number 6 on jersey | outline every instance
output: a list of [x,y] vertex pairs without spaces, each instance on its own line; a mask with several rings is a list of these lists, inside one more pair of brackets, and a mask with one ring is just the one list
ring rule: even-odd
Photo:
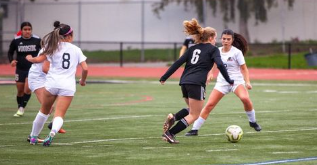
[[199,55],[201,52],[201,50],[200,49],[196,49],[193,51],[193,55],[191,61],[192,64],[196,64],[197,63],[199,59]]

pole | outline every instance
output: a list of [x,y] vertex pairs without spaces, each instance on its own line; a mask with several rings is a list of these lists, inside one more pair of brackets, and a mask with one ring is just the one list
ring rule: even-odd
[[144,28],[145,30],[144,25],[145,27],[144,19],[145,15],[144,14],[144,0],[142,0],[141,7],[141,62],[144,62],[145,58],[144,55],[145,57],[144,52]]
[[288,69],[291,69],[291,43],[289,43],[288,48],[289,46],[288,55]]
[[123,67],[123,42],[120,42],[120,67]]

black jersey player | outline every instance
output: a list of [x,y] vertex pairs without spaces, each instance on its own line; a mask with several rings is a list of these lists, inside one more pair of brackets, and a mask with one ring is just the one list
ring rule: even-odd
[[192,37],[191,36],[187,36],[186,39],[185,39],[183,44],[180,50],[179,57],[180,57],[185,53],[188,48],[194,45],[195,45],[195,43]]
[[[186,63],[185,68],[180,80],[180,84],[184,99],[190,109],[189,113],[187,110],[182,110],[175,114],[169,113],[163,127],[163,139],[171,143],[179,143],[175,139],[175,135],[185,129],[197,119],[203,107],[205,96],[205,91],[207,76],[215,62],[218,68],[225,79],[229,84],[233,84],[234,82],[228,75],[227,71],[221,59],[219,49],[214,46],[216,38],[216,30],[210,27],[202,28],[198,23],[196,19],[192,19],[191,21],[184,21],[185,32],[189,35],[193,35],[194,39],[197,44],[189,48],[168,70],[160,79],[162,85],[182,64]],[[171,128],[175,121],[177,121],[180,120],[175,126]]]
[[[8,55],[9,61],[12,67],[16,67],[15,75],[15,79],[17,88],[17,96],[18,110],[16,114],[13,116],[18,117],[23,116],[24,112],[24,109],[31,95],[31,92],[28,86],[28,80],[27,82],[28,74],[29,70],[32,64],[32,63],[26,60],[25,58],[27,55],[31,55],[35,57],[36,57],[41,47],[40,44],[41,40],[38,36],[32,35],[32,27],[31,23],[27,22],[23,22],[21,25],[21,35],[14,38],[11,43],[9,48]],[[14,58],[14,54],[16,51],[16,58]]]

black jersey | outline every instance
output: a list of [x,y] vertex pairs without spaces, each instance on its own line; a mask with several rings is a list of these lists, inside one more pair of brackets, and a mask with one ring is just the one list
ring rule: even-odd
[[192,46],[196,44],[195,43],[194,40],[190,37],[186,37],[185,42],[184,40],[183,47],[184,45],[187,49]]
[[221,59],[220,53],[218,48],[214,46],[209,43],[201,43],[191,47],[175,62],[161,78],[160,81],[165,81],[184,63],[186,63],[184,71],[182,74],[179,85],[187,84],[198,85],[205,87],[208,74],[215,62],[218,68],[228,83],[233,84],[233,80],[229,78],[227,71]]
[[36,36],[32,35],[32,37],[28,39],[24,39],[23,37],[19,36],[12,40],[8,53],[8,56],[10,63],[13,61],[13,57],[15,50],[17,54],[16,59],[18,61],[17,64],[17,69],[27,71],[29,70],[32,64],[31,62],[27,61],[25,57],[30,54],[31,55],[34,57],[36,57],[37,56],[39,51],[41,48],[40,44],[41,40],[38,36]]

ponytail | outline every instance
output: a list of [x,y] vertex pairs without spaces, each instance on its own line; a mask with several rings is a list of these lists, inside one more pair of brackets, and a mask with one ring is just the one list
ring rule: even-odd
[[183,22],[183,23],[185,30],[184,32],[188,35],[192,35],[194,39],[195,43],[200,43],[208,41],[209,37],[215,37],[216,35],[216,31],[215,29],[210,27],[202,28],[199,24],[197,20],[193,18],[191,21],[187,21],[187,20]]
[[41,45],[43,48],[44,49],[43,54],[52,55],[58,49],[59,45],[59,43],[63,40],[61,39],[65,39],[65,37],[71,35],[72,37],[73,32],[72,28],[68,25],[64,24],[60,24],[60,22],[59,21],[55,21],[53,25],[54,25],[54,30],[43,37],[42,42],[41,40]]

